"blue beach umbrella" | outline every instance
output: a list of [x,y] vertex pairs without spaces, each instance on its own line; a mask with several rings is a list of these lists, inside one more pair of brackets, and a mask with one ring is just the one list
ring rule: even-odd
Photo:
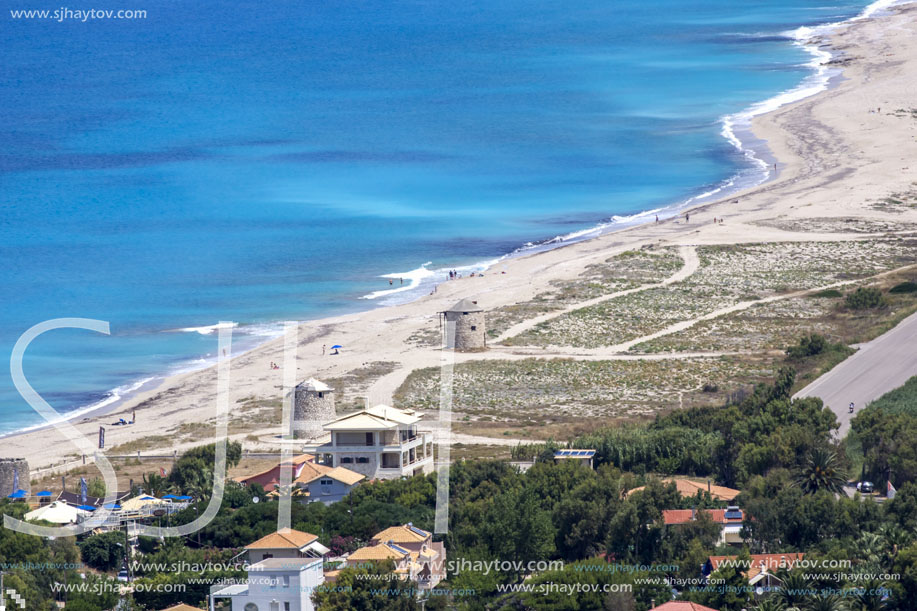
[[333,349],[339,349],[344,347],[341,345],[334,345],[330,348]]
[[21,499],[26,497],[27,495],[26,491],[21,489],[19,489],[9,495],[8,494],[8,498],[15,499]]
[[37,497],[49,497],[53,494],[49,491],[41,491],[36,494]]

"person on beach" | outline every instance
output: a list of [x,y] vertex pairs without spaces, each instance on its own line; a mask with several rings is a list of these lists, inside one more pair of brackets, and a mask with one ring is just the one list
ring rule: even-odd
[[400,278],[400,284],[403,285],[403,278]]
[[655,222],[657,223],[659,222],[659,218],[658,215],[659,214],[655,215]]
[[690,219],[690,214],[688,213],[686,213],[685,216],[686,223],[688,223]]
[[323,344],[322,349],[322,356],[325,356],[326,352],[326,346],[327,345]]

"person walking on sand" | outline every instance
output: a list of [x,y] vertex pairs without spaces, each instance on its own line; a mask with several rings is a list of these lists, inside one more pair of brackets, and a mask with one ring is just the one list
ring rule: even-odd
[[325,356],[326,352],[326,346],[327,345],[323,344],[322,349],[322,356]]
[[658,215],[659,214],[655,215],[655,222],[657,223],[659,222],[659,218]]
[[686,223],[688,223],[690,219],[690,214],[688,213],[686,213],[685,216]]

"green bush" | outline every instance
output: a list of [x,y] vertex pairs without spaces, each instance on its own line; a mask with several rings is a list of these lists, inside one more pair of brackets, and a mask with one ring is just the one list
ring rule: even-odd
[[872,287],[859,287],[853,292],[848,294],[845,300],[845,304],[848,309],[857,310],[877,308],[886,305],[886,301],[880,290]]
[[811,296],[815,298],[839,298],[843,296],[840,290],[834,289],[825,289],[812,294]]
[[894,294],[907,294],[917,292],[917,283],[911,281],[907,281],[899,284],[890,289],[889,293]]
[[787,356],[794,359],[798,359],[821,354],[829,347],[829,343],[825,337],[816,333],[812,333],[802,337],[796,345],[791,346],[786,349]]

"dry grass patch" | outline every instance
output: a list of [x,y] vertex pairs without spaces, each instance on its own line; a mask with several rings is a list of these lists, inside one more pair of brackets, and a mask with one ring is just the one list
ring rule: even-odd
[[[772,374],[771,363],[722,357],[698,359],[585,361],[565,359],[529,359],[462,363],[454,367],[453,408],[457,413],[476,416],[475,427],[488,422],[524,422],[525,426],[540,427],[563,418],[628,418],[655,413],[659,410],[688,404],[721,402],[734,380],[757,381],[769,379]],[[395,394],[397,405],[421,410],[436,409],[439,401],[439,368],[428,368],[413,371]]]
[[697,272],[683,282],[650,289],[611,299],[561,315],[504,341],[508,345],[545,346],[567,346],[589,348],[611,346],[659,331],[676,322],[694,319],[737,303],[864,277],[917,262],[917,248],[912,240],[872,240],[823,243],[811,242],[709,246],[697,249],[701,264]]

